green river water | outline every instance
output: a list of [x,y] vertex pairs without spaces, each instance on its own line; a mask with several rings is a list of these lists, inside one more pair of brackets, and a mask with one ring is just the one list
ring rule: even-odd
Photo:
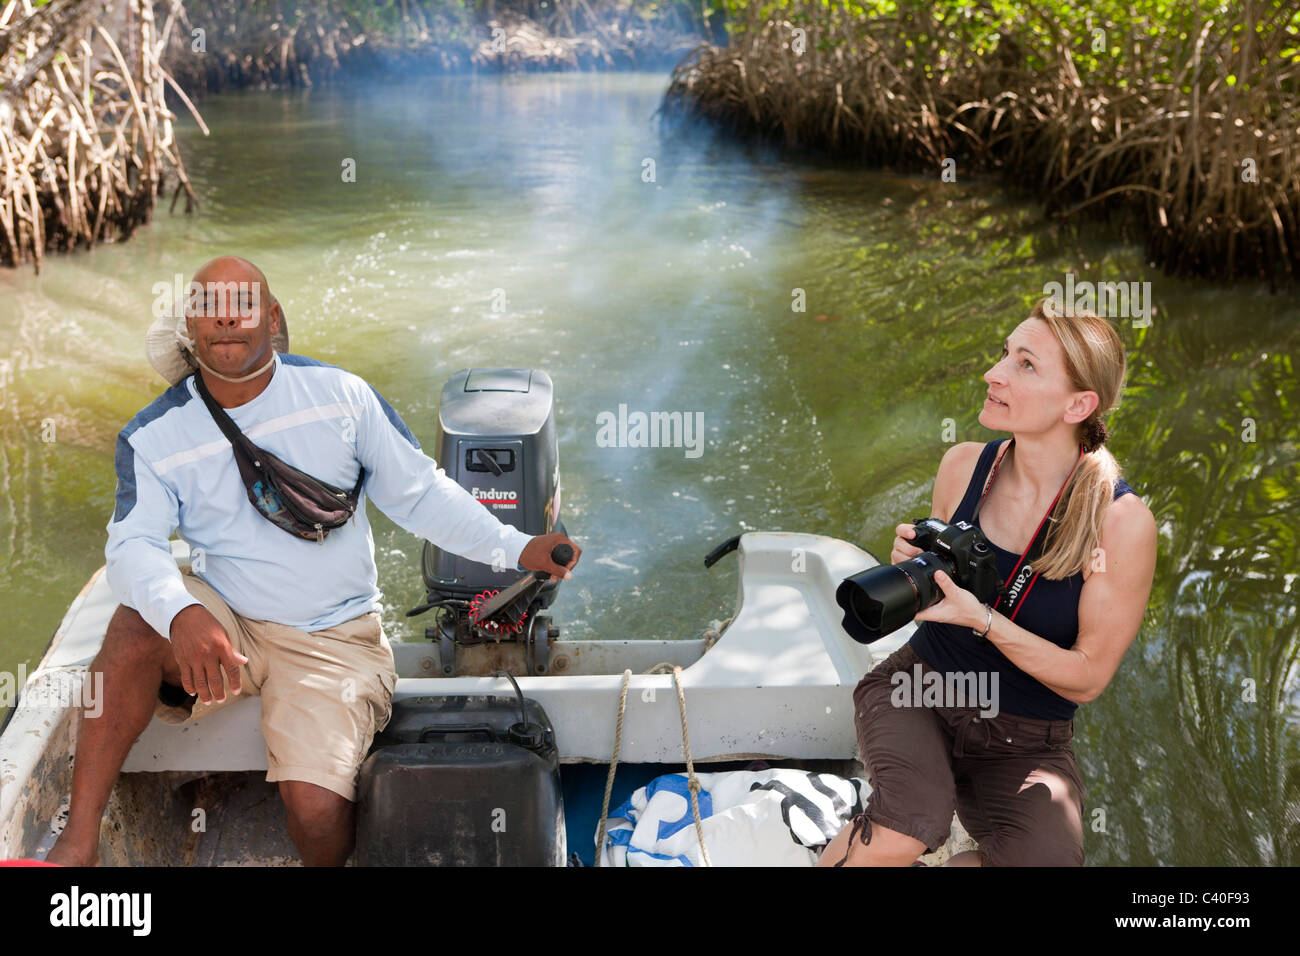
[[[704,572],[699,559],[716,542],[741,530],[809,531],[844,538],[887,558],[895,524],[926,513],[945,439],[986,441],[998,436],[978,424],[986,370],[1045,283],[1072,271],[1082,279],[1150,281],[1158,311],[1147,328],[1116,320],[1129,351],[1129,384],[1110,423],[1112,449],[1161,526],[1159,563],[1146,621],[1109,689],[1077,715],[1075,749],[1088,790],[1086,821],[1089,864],[1300,864],[1300,739],[1296,607],[1300,302],[1262,289],[1171,280],[1148,268],[1133,244],[1057,236],[1035,209],[988,184],[909,178],[760,155],[698,136],[664,137],[653,119],[666,76],[621,74],[428,79],[303,92],[240,92],[202,103],[210,138],[185,117],[178,138],[202,205],[192,217],[166,211],[128,242],[49,259],[43,273],[0,271],[0,559],[5,628],[0,634],[0,671],[34,666],[72,598],[100,564],[114,493],[115,433],[166,387],[143,358],[153,285],[227,252],[260,264],[287,312],[293,351],[346,367],[370,380],[433,453],[439,389],[456,369],[488,365],[541,367],[555,379],[565,522],[587,554],[552,608],[566,638],[690,638],[732,612],[735,559]],[[395,639],[420,637],[401,612],[421,601],[420,542],[371,508],[387,632]],[[703,413],[705,442],[698,458],[681,449],[601,448],[595,419],[623,404],[634,410]],[[804,289],[807,311],[791,311],[792,289]],[[346,159],[356,161],[356,182],[342,181]]]

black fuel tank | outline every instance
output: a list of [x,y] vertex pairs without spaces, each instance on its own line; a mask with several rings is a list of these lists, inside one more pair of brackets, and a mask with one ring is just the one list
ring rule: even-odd
[[362,866],[565,866],[566,847],[558,752],[549,718],[537,702],[524,699],[525,724],[521,733],[519,701],[512,697],[439,696],[394,700],[393,714],[360,771],[355,862]]

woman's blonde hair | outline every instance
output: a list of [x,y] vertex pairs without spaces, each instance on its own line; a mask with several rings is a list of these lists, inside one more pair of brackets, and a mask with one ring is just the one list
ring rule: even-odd
[[1047,579],[1060,580],[1082,571],[1090,564],[1099,540],[1104,516],[1113,499],[1115,483],[1123,469],[1104,444],[1109,435],[1101,418],[1118,404],[1126,376],[1126,357],[1123,343],[1110,322],[1091,313],[1078,311],[1066,316],[1052,299],[1046,296],[1035,303],[1029,317],[1045,322],[1061,346],[1072,390],[1096,392],[1099,404],[1089,417],[1076,425],[1076,440],[1084,446],[1085,453],[1072,474],[1051,516],[1044,552],[1035,569]]

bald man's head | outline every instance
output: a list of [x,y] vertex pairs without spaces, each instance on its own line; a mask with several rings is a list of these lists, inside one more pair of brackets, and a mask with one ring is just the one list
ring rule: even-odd
[[239,281],[256,282],[264,291],[269,291],[269,284],[263,272],[252,261],[236,256],[221,256],[210,260],[198,269],[194,275],[193,281],[203,283],[210,281]]
[[272,338],[280,332],[282,313],[263,272],[249,260],[235,256],[221,256],[206,262],[194,275],[186,315],[187,328],[195,352],[202,363],[226,377],[240,377],[266,364],[272,353]]

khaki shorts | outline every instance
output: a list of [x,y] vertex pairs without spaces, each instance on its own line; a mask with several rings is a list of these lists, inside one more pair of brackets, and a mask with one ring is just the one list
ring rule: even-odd
[[357,775],[376,733],[388,723],[396,677],[393,655],[378,612],[369,612],[335,627],[311,632],[273,622],[248,619],[235,614],[212,587],[187,569],[181,573],[186,589],[209,610],[226,631],[234,648],[249,660],[240,667],[241,695],[232,694],[226,679],[226,700],[207,703],[196,699],[191,706],[169,706],[160,699],[155,708],[155,715],[168,723],[185,723],[202,718],[249,694],[262,696],[261,726],[267,749],[268,781],[295,780],[317,784],[355,802]]
[[976,707],[893,706],[891,676],[899,670],[909,674],[919,661],[925,674],[933,670],[906,644],[862,678],[854,694],[859,751],[873,789],[863,812],[862,842],[870,843],[872,822],[917,839],[931,853],[948,839],[954,812],[978,845],[984,866],[1083,866],[1084,860],[1082,821],[1085,790],[1071,747],[1073,721],[1030,718],[1004,712],[983,718]]

